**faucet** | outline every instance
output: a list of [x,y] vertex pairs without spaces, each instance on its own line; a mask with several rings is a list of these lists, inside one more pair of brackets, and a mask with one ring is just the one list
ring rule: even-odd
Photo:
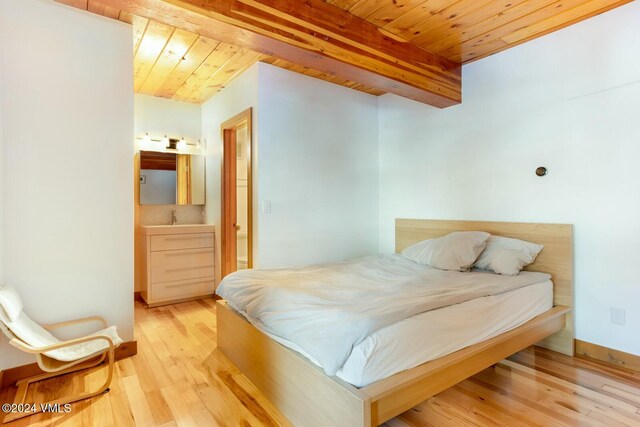
[[176,210],[172,210],[172,214],[171,225],[176,225],[177,223]]

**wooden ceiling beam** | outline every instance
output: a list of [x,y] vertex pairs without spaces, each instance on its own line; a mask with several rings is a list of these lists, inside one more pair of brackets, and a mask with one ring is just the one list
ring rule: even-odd
[[409,43],[389,37],[372,24],[322,0],[99,0],[105,5],[224,42],[249,49],[323,72],[341,79],[345,79],[441,108],[459,104],[461,100],[461,68],[459,64]]

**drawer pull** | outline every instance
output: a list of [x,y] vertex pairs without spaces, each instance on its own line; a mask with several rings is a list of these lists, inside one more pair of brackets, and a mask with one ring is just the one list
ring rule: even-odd
[[186,235],[182,236],[172,236],[164,237],[164,240],[183,240],[200,239],[204,239],[213,238],[212,236],[210,237],[203,237],[199,235],[192,236]]
[[150,236],[150,248],[151,252],[189,249],[210,248],[214,248],[214,237],[213,233],[186,233],[188,234],[165,235]]
[[186,270],[191,270],[203,268],[210,268],[214,266],[213,264],[208,264],[210,265],[205,265],[194,267],[193,266],[189,267],[185,267],[169,269],[164,269],[165,272],[172,272]]
[[165,288],[172,288],[183,287],[192,285],[196,285],[201,283],[203,282],[194,282],[192,283],[187,283],[168,285],[164,285]]
[[213,278],[201,278],[184,281],[178,281],[162,284],[155,284],[150,287],[149,291],[152,299],[159,302],[164,302],[177,299],[199,296],[212,295],[214,292],[214,282]]
[[151,252],[150,257],[150,279],[152,283],[157,283],[170,282],[180,280],[192,280],[198,278],[214,276],[214,270],[215,266],[214,253],[211,248],[202,248],[200,249],[186,249],[180,250]]
[[196,254],[209,253],[213,254],[213,250],[209,248],[204,248],[206,249],[198,250],[181,250],[179,253],[178,251],[174,252],[168,252],[168,251],[163,255],[166,257],[195,255]]
[[168,284],[170,283],[157,284],[152,285],[154,286],[158,286],[166,288],[171,288],[185,286],[190,286],[200,284],[206,284],[213,283],[213,277],[209,279],[205,278],[192,279],[187,281],[180,281],[180,283]]

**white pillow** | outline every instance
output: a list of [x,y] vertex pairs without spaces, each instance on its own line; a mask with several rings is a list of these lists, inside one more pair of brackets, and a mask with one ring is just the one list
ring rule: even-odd
[[489,233],[472,231],[474,232],[454,232],[440,238],[425,240],[404,249],[401,254],[407,258],[417,263],[444,270],[467,271],[474,263],[478,256],[483,250],[490,235]]
[[481,253],[474,266],[479,269],[491,271],[504,275],[516,275],[526,266],[532,263],[543,248],[543,246],[533,243],[517,239],[497,236],[491,236],[487,242],[485,250]]

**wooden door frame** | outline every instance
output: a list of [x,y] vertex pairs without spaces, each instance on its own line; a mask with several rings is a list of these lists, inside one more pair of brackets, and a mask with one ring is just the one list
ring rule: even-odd
[[232,127],[223,129],[222,193],[221,214],[222,219],[221,236],[221,246],[222,250],[221,257],[221,275],[223,277],[237,269],[237,199],[237,131]]
[[252,117],[252,107],[249,108],[232,117],[221,124],[222,153],[221,164],[221,228],[221,276],[222,278],[229,273],[226,263],[226,254],[227,246],[225,229],[229,225],[225,213],[226,186],[225,173],[225,157],[226,153],[225,146],[226,131],[233,130],[237,130],[246,125],[247,129],[248,150],[247,161],[247,252],[248,269],[253,267],[253,186],[252,182],[253,146]]

